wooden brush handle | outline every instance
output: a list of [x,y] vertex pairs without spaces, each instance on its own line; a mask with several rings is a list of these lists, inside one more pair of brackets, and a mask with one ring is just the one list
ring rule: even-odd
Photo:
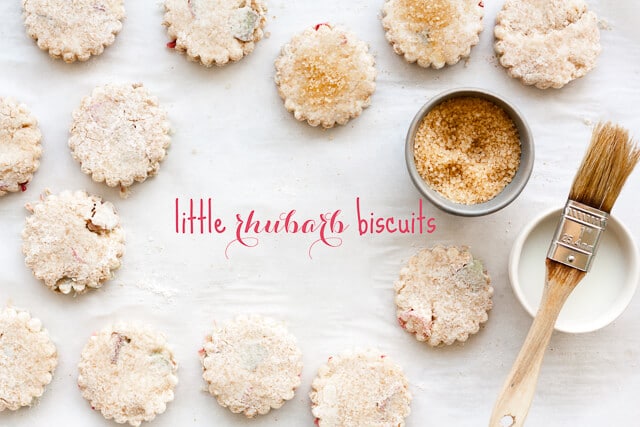
[[529,331],[525,341],[503,386],[493,410],[490,421],[489,427],[519,427],[523,426],[533,398],[544,354],[549,343],[558,315],[567,298],[575,287],[575,283],[571,284],[558,283],[552,280],[546,282],[539,310]]

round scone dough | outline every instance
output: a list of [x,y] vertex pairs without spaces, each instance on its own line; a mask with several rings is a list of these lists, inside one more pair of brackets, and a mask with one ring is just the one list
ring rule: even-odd
[[95,88],[90,96],[84,97],[79,108],[74,111],[69,144],[74,159],[80,163],[83,172],[91,175],[95,182],[104,182],[111,187],[120,186],[123,191],[135,182],[142,182],[149,176],[155,175],[170,143],[170,125],[165,111],[159,107],[157,100],[149,94],[142,84],[111,84]]
[[483,28],[482,20],[484,13],[484,7],[482,2],[477,0],[431,0],[427,1],[403,0],[386,0],[382,10],[382,23],[386,33],[386,37],[396,53],[404,56],[407,62],[412,63],[416,62],[423,67],[442,68],[445,64],[452,65],[458,62],[462,58],[468,57],[472,47],[479,43],[479,34]]
[[36,120],[25,105],[16,103],[13,99],[0,97],[0,197],[9,192],[25,191],[28,183],[39,166],[39,160],[42,152],[41,143],[42,136]]
[[50,383],[58,360],[56,348],[49,336],[47,330],[43,328],[39,319],[30,317],[29,312],[10,307],[0,311],[0,412],[6,409],[15,410],[32,404],[35,398],[41,397],[45,390],[45,386]]
[[319,427],[339,427],[384,426],[405,427],[405,419],[410,413],[411,394],[408,389],[408,382],[401,369],[386,356],[375,350],[371,349],[364,351],[350,351],[329,359],[328,363],[320,368],[317,377],[313,380],[310,396],[313,414]]
[[266,24],[267,7],[262,0],[165,0],[165,13],[163,25],[167,27],[169,37],[174,40],[167,45],[182,53],[186,53],[189,60],[198,61],[209,68],[213,65],[221,66],[226,64],[230,61],[238,61],[253,51],[257,42],[263,38],[264,34],[263,30]]
[[106,47],[112,44],[122,27],[122,21],[125,17],[124,0],[118,0],[22,0],[23,8],[23,16],[28,35],[36,41],[39,48],[49,52],[50,56],[61,59],[68,63],[88,60],[91,55],[100,55]]
[[593,12],[588,10],[584,0],[534,0],[528,1],[506,0],[498,15],[494,32],[496,40],[494,46],[501,65],[506,68],[510,76],[519,79],[526,85],[534,85],[541,89],[552,87],[560,88],[571,81],[584,75],[595,67],[597,58],[601,50],[597,17]]
[[104,282],[112,277],[112,271],[120,267],[120,259],[124,252],[124,233],[120,225],[120,221],[113,205],[83,191],[65,191],[57,195],[46,194],[41,201],[34,205],[27,205],[26,208],[32,213],[27,219],[22,233],[23,243],[22,250],[25,256],[25,263],[33,272],[35,277],[43,281],[51,290],[65,294],[75,293],[80,294],[91,288],[100,288]]
[[105,419],[112,419],[118,423],[128,423],[133,426],[138,426],[144,421],[149,421],[165,411],[167,403],[174,399],[174,388],[178,382],[177,373],[177,364],[164,336],[151,328],[121,323],[107,327],[91,337],[82,352],[79,367],[78,384],[83,396],[91,405],[93,409],[100,410]]
[[273,319],[254,315],[252,316],[241,316],[214,329],[213,333],[206,337],[204,346],[200,353],[203,370],[203,378],[208,384],[208,391],[215,396],[221,406],[228,407],[233,413],[242,413],[249,418],[267,413],[273,408],[278,409],[288,400],[293,398],[295,390],[300,384],[300,377],[302,369],[302,356],[294,336],[289,333],[284,324]]
[[480,261],[474,258],[467,248],[451,246],[447,247],[438,245],[431,249],[423,249],[410,258],[406,266],[401,269],[399,279],[395,284],[397,315],[398,322],[406,330],[414,334],[419,341],[425,341],[434,347],[442,343],[449,345],[457,340],[462,342],[466,341],[469,335],[477,333],[481,324],[488,320],[488,312],[492,307],[492,299],[493,289],[490,285],[490,278]]
[[294,114],[295,118],[301,121],[306,121],[312,126],[333,127],[336,123],[344,125],[352,118],[359,116],[364,108],[369,106],[375,87],[376,70],[374,57],[369,53],[367,44],[348,31],[325,24],[319,24],[293,37],[289,44],[285,45],[275,63],[276,72],[275,81],[286,109]]

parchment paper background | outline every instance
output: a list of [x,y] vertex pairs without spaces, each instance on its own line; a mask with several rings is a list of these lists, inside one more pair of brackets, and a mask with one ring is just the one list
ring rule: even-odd
[[[414,399],[407,426],[485,426],[497,394],[532,320],[513,296],[507,277],[507,263],[510,247],[521,227],[542,210],[562,206],[591,133],[590,124],[602,119],[616,120],[640,136],[640,6],[634,1],[589,1],[591,8],[605,21],[601,33],[603,51],[594,72],[560,90],[537,90],[508,77],[494,57],[492,27],[502,2],[485,1],[485,29],[468,62],[436,71],[407,64],[388,46],[379,20],[381,1],[299,0],[268,0],[270,37],[260,42],[254,53],[238,63],[208,70],[167,48],[161,3],[154,0],[126,0],[127,19],[114,45],[88,63],[68,64],[48,58],[24,32],[19,0],[0,2],[0,94],[24,101],[38,118],[44,136],[42,164],[26,192],[0,199],[0,302],[27,308],[47,326],[58,348],[61,362],[41,402],[32,408],[0,415],[0,426],[111,426],[83,400],[76,385],[78,355],[92,332],[117,319],[147,322],[166,334],[181,366],[175,400],[153,426],[312,426],[307,394],[318,367],[330,356],[348,348],[376,346],[400,364],[409,378]],[[417,210],[419,195],[410,182],[404,163],[404,136],[414,114],[427,99],[441,91],[460,86],[475,86],[495,91],[512,101],[524,113],[534,133],[537,155],[532,180],[516,202],[495,215],[474,219],[453,217],[425,204],[427,215],[436,217],[437,231],[431,235],[393,235],[357,236],[354,199],[359,196],[365,210],[381,216],[407,217]],[[618,321],[598,332],[582,335],[555,334],[547,353],[528,427],[634,425],[640,416],[640,301],[637,296]],[[20,250],[26,202],[36,200],[45,187],[57,192],[67,189],[86,189],[115,203],[127,233],[127,251],[116,277],[101,289],[76,298],[55,295],[31,276]],[[119,199],[117,191],[92,182],[71,158],[67,144],[72,111],[97,84],[142,81],[168,111],[174,131],[172,145],[157,177],[134,187],[128,200]],[[252,311],[286,320],[304,354],[303,382],[293,401],[268,415],[249,421],[220,407],[204,390],[197,350],[213,322]],[[372,106],[348,125],[325,131],[299,123],[284,109],[273,82],[273,63],[281,46],[304,27],[327,21],[346,26],[371,45],[379,72]],[[392,286],[401,266],[418,249],[438,242],[466,244],[487,264],[495,289],[494,308],[484,329],[464,345],[433,349],[417,341],[396,325]],[[263,236],[255,249],[232,246],[227,260],[223,251],[233,235],[183,236],[174,234],[174,198],[213,197],[214,211],[232,226],[235,213],[255,209],[263,219],[296,208],[301,219],[339,208],[350,227],[340,248],[315,247],[310,260],[306,251],[316,236]],[[634,172],[613,211],[639,240],[640,171]]]

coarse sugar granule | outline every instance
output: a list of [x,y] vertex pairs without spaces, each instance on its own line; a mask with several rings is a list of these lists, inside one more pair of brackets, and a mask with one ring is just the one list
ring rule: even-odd
[[457,97],[445,101],[437,105],[425,116],[420,124],[414,140],[414,157],[417,170],[426,183],[444,197],[454,202],[464,204],[476,204],[489,201],[502,191],[513,178],[520,164],[521,149],[519,135],[516,126],[504,109],[488,100],[475,97]]

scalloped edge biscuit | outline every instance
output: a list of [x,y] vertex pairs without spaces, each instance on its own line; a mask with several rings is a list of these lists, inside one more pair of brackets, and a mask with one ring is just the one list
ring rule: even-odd
[[174,399],[174,389],[178,381],[177,372],[178,366],[164,336],[150,328],[121,322],[106,327],[99,332],[91,336],[82,352],[78,368],[78,385],[84,398],[90,403],[93,409],[100,410],[105,419],[112,419],[118,423],[128,423],[133,426],[138,426],[144,421],[150,421],[166,410],[166,404]]
[[22,0],[23,18],[28,35],[35,40],[41,50],[48,51],[50,56],[57,59],[62,59],[69,64],[75,61],[86,61],[93,55],[99,55],[114,42],[116,36],[122,28],[122,22],[126,15],[123,0],[105,0],[98,6],[94,0],[76,0],[72,2],[68,0]]
[[479,43],[479,35],[483,29],[484,5],[476,0],[440,0],[416,2],[409,0],[386,0],[382,10],[382,24],[386,34],[386,38],[392,46],[395,53],[404,57],[407,62],[412,63],[417,62],[421,67],[439,69],[447,65],[454,65],[461,59],[469,56],[472,47]]
[[326,24],[319,24],[294,36],[289,43],[283,46],[280,56],[275,61],[276,74],[275,82],[286,109],[294,114],[295,118],[300,121],[307,121],[309,125],[330,128],[337,124],[344,125],[351,119],[359,116],[365,108],[369,106],[375,89],[376,70],[374,57],[370,54],[368,45],[346,30]]
[[285,402],[293,398],[296,388],[301,384],[302,355],[297,345],[295,337],[289,332],[283,323],[267,317],[253,316],[240,316],[214,329],[213,333],[207,336],[203,348],[200,352],[204,380],[207,381],[209,393],[216,397],[219,404],[234,413],[242,413],[249,418],[266,414],[272,409],[280,408]]
[[6,307],[0,313],[0,379],[0,412],[6,409],[14,411],[22,407],[32,405],[37,397],[42,396],[46,387],[51,381],[58,362],[57,348],[50,338],[48,331],[42,327],[41,321],[36,318],[32,318],[28,311],[23,310],[12,307]]
[[26,209],[32,213],[26,220],[22,235],[23,242],[22,251],[25,256],[25,264],[30,268],[37,279],[42,280],[49,289],[65,294],[81,294],[92,288],[99,288],[106,281],[112,278],[113,273],[120,265],[120,259],[124,252],[124,233],[114,206],[109,202],[103,202],[100,197],[88,194],[84,191],[63,191],[58,195],[44,194],[40,201],[34,205],[26,204]]
[[587,9],[585,2],[581,0],[537,0],[530,2],[507,0],[498,14],[494,31],[495,39],[494,47],[500,63],[511,77],[519,79],[526,85],[534,85],[540,89],[553,88],[560,88],[575,79],[582,77],[595,67],[597,58],[601,52],[599,28],[596,15]]
[[123,194],[135,182],[143,182],[150,176],[155,176],[171,142],[170,127],[166,111],[160,107],[156,98],[151,95],[141,83],[131,84],[109,84],[95,88],[89,96],[83,98],[80,105],[73,113],[73,122],[70,129],[70,137],[68,142],[73,158],[80,163],[82,172],[91,176],[94,182],[104,182],[111,187],[120,186]]
[[13,99],[0,97],[0,197],[10,192],[25,191],[28,184],[39,167],[42,150],[41,141],[42,135],[35,118],[24,104],[19,104]]
[[488,312],[492,307],[492,299],[493,289],[490,285],[490,279],[481,262],[474,258],[466,247],[436,245],[432,249],[422,249],[414,255],[401,270],[399,279],[395,284],[397,315],[398,322],[403,329],[414,334],[419,341],[424,341],[433,347],[442,344],[450,345],[456,341],[465,342],[470,335],[478,332],[481,324],[488,320]]
[[230,62],[236,62],[252,52],[255,48],[256,43],[264,37],[264,28],[266,24],[267,6],[262,0],[215,0],[204,3],[200,0],[165,0],[164,4],[165,12],[163,25],[167,27],[167,32],[172,41],[166,45],[187,56],[189,60],[199,62],[207,67],[225,65]]
[[343,353],[336,357],[330,357],[326,365],[319,368],[317,376],[313,381],[309,396],[316,425],[320,427],[341,427],[384,426],[405,427],[405,419],[410,413],[410,404],[412,397],[409,391],[408,382],[400,367],[383,354],[373,348],[366,350],[351,350]]

